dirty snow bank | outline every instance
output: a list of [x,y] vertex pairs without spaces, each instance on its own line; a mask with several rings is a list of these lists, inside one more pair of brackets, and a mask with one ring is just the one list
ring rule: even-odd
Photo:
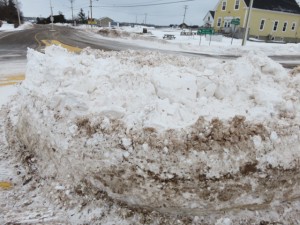
[[[300,107],[299,96],[300,75],[297,71],[290,75],[278,64],[261,54],[252,53],[233,61],[225,62],[211,59],[205,60],[160,54],[156,52],[105,52],[86,49],[79,55],[74,55],[59,47],[48,47],[44,55],[29,49],[26,79],[21,86],[8,118],[7,129],[7,138],[12,148],[16,149],[24,160],[34,157],[34,170],[44,179],[50,179],[59,183],[65,194],[65,207],[72,204],[72,192],[82,196],[89,195],[96,197],[99,190],[114,201],[119,201],[131,207],[144,207],[149,210],[157,210],[163,213],[171,213],[207,217],[222,212],[249,209],[259,212],[271,206],[273,213],[258,214],[254,221],[264,218],[277,220],[292,219],[300,219],[295,207],[282,214],[282,201],[295,201],[300,194],[299,187],[300,175],[299,171],[300,147],[299,116]],[[231,215],[233,221],[238,218]]]

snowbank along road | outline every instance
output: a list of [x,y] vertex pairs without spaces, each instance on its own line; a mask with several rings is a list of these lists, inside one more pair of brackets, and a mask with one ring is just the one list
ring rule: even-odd
[[[32,45],[37,51],[29,50],[25,81],[14,87],[7,78],[2,79],[1,93],[16,94],[11,100],[0,98],[3,105],[0,111],[1,126],[0,131],[0,189],[1,193],[0,222],[4,224],[24,223],[31,224],[244,224],[299,224],[300,196],[299,187],[300,131],[300,97],[299,93],[300,77],[299,67],[289,71],[263,54],[254,52],[246,54],[242,57],[226,61],[220,59],[189,57],[149,51],[137,51],[131,50],[118,52],[87,49],[80,51],[93,36],[82,36],[80,42],[75,41],[82,32],[67,28],[57,28],[56,32],[51,33],[41,26],[39,32],[27,34],[35,41],[20,46]],[[8,72],[15,75],[22,68],[11,66]],[[61,43],[69,50],[54,46],[44,49],[47,45]],[[4,60],[15,58],[3,50]],[[119,48],[126,45],[118,43],[113,48]],[[23,54],[15,57],[22,60]],[[75,33],[68,37],[67,32]],[[9,36],[1,35],[4,39]]]
[[300,156],[299,109],[299,71],[288,72],[281,66],[265,56],[251,53],[234,61],[225,62],[214,59],[200,59],[149,52],[130,51],[118,52],[106,52],[87,49],[79,54],[71,53],[60,47],[48,47],[44,54],[29,50],[26,78],[14,99],[7,108],[5,121],[7,144],[26,169],[22,180],[23,184],[41,188],[44,198],[54,200],[53,215],[63,212],[54,207],[60,206],[64,213],[61,219],[67,222],[109,224],[108,219],[124,224],[157,224],[225,224],[258,224],[264,221],[281,223],[288,220],[292,224],[299,222],[299,160]]

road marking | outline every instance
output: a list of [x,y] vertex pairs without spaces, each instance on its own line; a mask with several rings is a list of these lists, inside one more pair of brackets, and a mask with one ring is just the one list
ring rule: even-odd
[[25,75],[23,74],[16,74],[16,75],[1,77],[0,78],[0,87],[2,86],[6,86],[13,85],[19,83],[25,79]]
[[9,190],[10,189],[14,186],[13,185],[12,183],[3,181],[4,182],[0,182],[0,188],[5,190]]
[[62,43],[57,40],[41,40],[41,42],[47,46],[55,45],[60,46],[66,49],[71,52],[78,53],[80,53],[82,49],[77,47],[72,46]]
[[0,39],[1,39],[10,35],[12,35],[12,33],[9,33],[9,34],[1,36]]
[[37,48],[38,50],[41,46],[41,42],[38,40],[37,36],[39,36],[37,35],[41,33],[38,33],[35,35],[35,40],[36,40],[38,44],[38,48]]

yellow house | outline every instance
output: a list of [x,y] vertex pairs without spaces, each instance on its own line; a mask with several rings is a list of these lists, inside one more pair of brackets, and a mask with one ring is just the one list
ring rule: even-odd
[[[296,0],[254,0],[249,25],[249,36],[253,38],[271,41],[300,42],[300,8]],[[235,26],[231,23],[232,19],[240,19],[240,25],[236,26],[236,30],[237,36],[241,37],[245,31],[247,14],[249,9],[250,0],[219,0],[219,1],[215,9],[214,26],[215,31],[226,33],[231,33]]]

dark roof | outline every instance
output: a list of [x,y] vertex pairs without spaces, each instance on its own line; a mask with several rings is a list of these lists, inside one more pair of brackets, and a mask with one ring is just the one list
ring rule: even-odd
[[190,27],[185,23],[183,23],[179,25],[180,29],[182,27]]
[[215,14],[215,11],[209,11],[213,18],[214,18]]
[[[300,8],[296,0],[254,0],[253,4],[253,8],[255,8],[267,10],[277,11],[291,13],[300,14]],[[250,3],[250,0],[244,0],[248,7],[249,7]]]
[[102,17],[98,20],[102,21],[101,20],[107,19],[111,21],[113,21],[111,18],[107,17]]

